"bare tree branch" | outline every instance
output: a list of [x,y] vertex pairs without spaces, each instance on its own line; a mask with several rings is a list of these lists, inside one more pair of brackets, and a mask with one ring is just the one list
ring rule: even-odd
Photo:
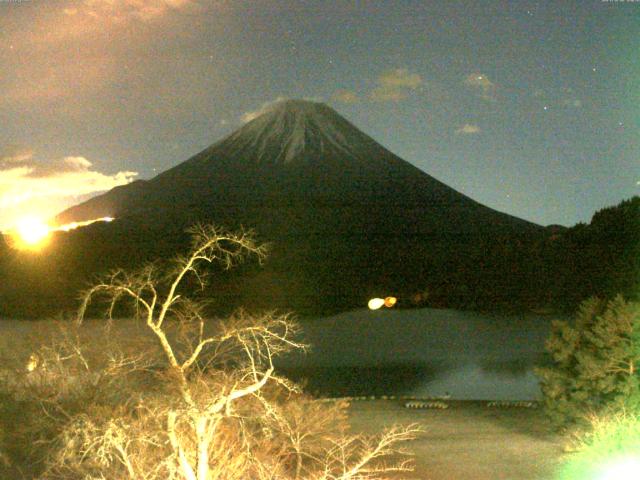
[[[68,414],[66,425],[55,441],[58,454],[50,460],[46,478],[124,478],[140,480],[209,480],[276,479],[357,480],[383,478],[386,473],[408,471],[411,464],[404,460],[386,463],[387,459],[404,454],[396,445],[412,439],[421,431],[415,426],[391,429],[376,439],[346,435],[345,404],[330,406],[304,397],[296,384],[275,374],[274,358],[292,350],[303,350],[307,347],[300,341],[298,326],[291,316],[269,312],[256,316],[240,310],[227,319],[215,322],[206,317],[204,301],[191,299],[184,282],[190,276],[202,289],[207,282],[206,268],[214,262],[226,270],[251,256],[262,262],[266,254],[266,247],[257,243],[252,232],[230,233],[205,224],[192,228],[193,242],[190,253],[176,259],[171,268],[164,269],[157,264],[148,265],[134,272],[116,271],[83,293],[76,324],[81,325],[92,302],[103,301],[108,305],[107,316],[111,320],[122,303],[133,306],[136,318],[154,341],[162,366],[153,389],[132,391],[132,400],[124,404],[104,404],[88,413]],[[106,378],[119,379],[149,373],[151,362],[139,352],[107,354],[101,373]],[[88,372],[93,368],[81,348],[69,348],[57,356],[54,363],[63,364],[73,358]]]

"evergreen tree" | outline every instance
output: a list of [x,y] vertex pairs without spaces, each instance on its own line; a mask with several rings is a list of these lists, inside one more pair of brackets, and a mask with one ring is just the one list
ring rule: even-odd
[[621,405],[629,406],[639,398],[640,375],[638,371],[640,359],[640,304],[627,302],[621,295],[608,302],[593,298],[581,303],[574,325],[564,321],[554,321],[551,335],[546,344],[546,349],[551,358],[551,365],[536,370],[540,380],[546,409],[551,419],[558,425],[567,425],[581,420],[591,413],[598,413]]

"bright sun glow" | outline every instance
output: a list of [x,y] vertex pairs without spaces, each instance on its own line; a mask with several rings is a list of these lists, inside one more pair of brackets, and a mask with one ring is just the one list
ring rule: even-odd
[[75,222],[55,227],[50,226],[46,222],[35,216],[29,216],[21,219],[16,222],[14,227],[8,232],[11,246],[18,249],[34,250],[38,250],[46,244],[50,237],[52,232],[57,232],[59,231],[66,232],[90,225],[97,222],[110,222],[115,219],[112,217],[104,217],[87,221]]
[[96,219],[79,222],[74,222],[60,226],[55,229],[57,231],[63,231],[67,232],[78,228],[90,225],[97,222],[111,222],[115,219],[112,217],[104,217]]
[[640,458],[634,457],[628,457],[614,461],[605,467],[603,472],[597,478],[597,480],[637,480],[640,475]]
[[15,228],[15,232],[21,244],[28,248],[36,248],[43,243],[48,237],[50,233],[50,227],[43,221],[36,217],[24,217],[17,222]]

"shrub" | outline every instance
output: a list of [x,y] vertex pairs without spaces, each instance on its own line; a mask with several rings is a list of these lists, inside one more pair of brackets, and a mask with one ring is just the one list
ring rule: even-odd
[[[64,480],[102,478],[162,480],[311,479],[323,480],[375,479],[394,471],[408,471],[411,465],[397,456],[396,444],[414,437],[419,431],[413,426],[390,429],[374,439],[347,434],[343,403],[328,406],[303,395],[298,386],[276,373],[272,359],[292,349],[305,348],[299,341],[298,327],[289,315],[268,314],[254,315],[241,311],[221,322],[205,318],[203,302],[191,299],[184,281],[187,276],[202,284],[206,281],[203,266],[218,261],[227,269],[250,255],[264,258],[265,248],[255,243],[251,234],[222,232],[211,227],[194,228],[194,243],[188,255],[177,259],[169,270],[153,264],[134,272],[117,271],[85,292],[76,323],[63,328],[62,340],[37,351],[34,363],[38,381],[23,385],[46,414],[33,421],[37,448],[45,456],[41,478]],[[104,300],[109,318],[123,302],[132,306],[138,323],[144,325],[139,338],[116,339],[108,328],[99,340],[83,338],[84,318],[89,303]],[[143,337],[153,340],[154,346],[137,341]]]
[[608,302],[592,298],[582,303],[573,326],[565,321],[553,322],[552,332],[545,345],[551,360],[550,366],[537,369],[547,413],[557,426],[567,426],[581,422],[590,415],[621,407],[632,408],[639,397],[640,325],[640,309],[638,304],[627,302],[620,296]]
[[592,415],[589,419],[590,428],[588,433],[583,433],[576,438],[575,445],[577,452],[572,455],[561,469],[559,480],[598,479],[606,479],[627,480],[636,479],[640,471],[640,414],[622,410],[618,412],[604,415]]

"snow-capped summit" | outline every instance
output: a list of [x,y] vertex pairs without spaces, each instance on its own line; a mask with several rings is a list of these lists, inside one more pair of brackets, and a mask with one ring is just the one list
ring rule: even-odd
[[252,149],[257,161],[283,162],[287,164],[297,160],[303,160],[305,155],[341,154],[357,158],[359,149],[362,145],[362,134],[346,120],[325,104],[300,100],[284,100],[269,106],[261,115],[249,122],[227,139],[231,146],[240,150],[247,148]]

